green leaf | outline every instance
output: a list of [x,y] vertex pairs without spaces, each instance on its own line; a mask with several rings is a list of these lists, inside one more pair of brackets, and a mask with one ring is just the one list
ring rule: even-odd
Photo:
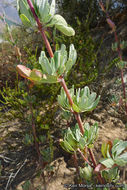
[[120,166],[125,166],[127,163],[127,152],[126,152],[121,155],[115,158],[115,163]]
[[102,171],[102,175],[106,181],[106,182],[110,183],[118,181],[119,177],[120,177],[119,174],[120,172],[117,167],[112,168],[107,170]]
[[55,0],[52,0],[50,8],[50,13],[49,14],[53,16],[54,16],[55,12]]
[[108,157],[107,156],[107,143],[104,142],[101,147],[101,151],[104,158]]
[[31,25],[31,23],[29,19],[23,14],[20,15],[20,19],[21,19],[23,24],[27,27],[30,27]]
[[70,153],[70,151],[68,151],[65,147],[63,139],[60,143],[60,146],[66,151]]
[[73,147],[75,149],[77,145],[77,142],[70,128],[68,128],[67,133],[65,137],[65,138],[72,148]]
[[80,111],[80,110],[77,105],[73,104],[72,107],[75,112],[79,113]]
[[111,158],[104,158],[106,159],[101,159],[99,162],[108,168],[111,168],[115,163],[113,159]]
[[[68,99],[64,91],[63,86],[61,89],[61,93],[62,94],[58,95],[58,103],[61,105],[59,106],[63,106],[61,107],[66,110],[70,110],[71,108],[70,104],[69,103]],[[71,93],[69,89],[70,95],[72,92]]]
[[42,129],[48,130],[49,129],[49,125],[48,124],[44,125],[42,124],[40,125]]
[[106,142],[104,142],[101,147],[101,151],[104,158],[110,158],[111,157],[110,153],[112,148],[112,142],[110,141]]
[[71,153],[73,153],[75,151],[65,139],[64,141],[64,145],[66,149],[67,150]]
[[75,34],[75,32],[73,28],[68,26],[67,23],[64,18],[60,15],[56,14],[52,19],[51,22],[46,25],[48,27],[53,27],[55,24],[55,27],[63,33],[68,36],[74,36]]
[[87,144],[86,140],[87,142],[87,138],[85,137],[81,137],[79,140],[79,146],[83,151],[84,149]]
[[61,141],[60,144],[63,149],[68,152],[72,154],[74,151],[71,147],[67,142],[68,141],[63,140],[65,141]]
[[27,19],[32,23],[30,24],[34,24],[35,26],[35,21],[31,12],[29,6],[27,2],[27,0],[18,0],[18,6],[19,16],[21,14],[25,15]]
[[74,129],[74,133],[77,141],[79,142],[80,139],[82,135],[79,128],[78,124],[76,124]]
[[54,59],[56,71],[57,71],[60,66],[61,62],[60,63],[60,58],[61,56],[60,51],[56,51],[54,54]]
[[86,86],[85,88],[80,90],[79,88],[76,92],[76,96],[72,99],[74,99],[74,102],[76,105],[80,110],[80,112],[84,112],[91,111],[96,108],[97,105],[99,101],[100,97],[99,95],[97,99],[96,98],[96,93],[91,93],[90,95],[90,91],[88,87]]
[[44,73],[51,75],[52,73],[52,71],[51,66],[47,57],[46,56],[44,51],[42,51],[40,56],[39,59],[39,63],[41,66]]
[[71,44],[70,47],[69,54],[69,58],[66,64],[66,71],[68,72],[72,67],[75,63],[77,58],[77,53],[75,49],[73,44]]
[[43,83],[57,83],[58,81],[56,76],[48,75],[42,75],[44,76],[41,80],[40,82]]
[[116,65],[121,69],[125,68],[126,64],[127,66],[127,61],[120,60],[122,61],[119,61]]
[[112,150],[112,154],[114,159],[119,156],[122,152],[123,151],[127,148],[127,141],[124,141],[120,140],[113,146]]
[[41,2],[39,11],[41,19],[40,17],[40,19],[42,22],[42,23],[46,24],[45,23],[49,22],[52,16],[50,13],[50,6],[48,2],[48,0],[45,0],[41,1]]
[[93,168],[89,165],[83,168],[80,167],[80,174],[81,178],[82,178],[88,181],[91,181],[93,172]]
[[42,1],[40,0],[35,0],[35,3],[38,8],[40,8]]
[[42,76],[42,75],[41,71],[34,69],[31,71],[31,75],[30,73],[29,79],[30,79],[35,82],[39,82],[37,83],[41,82]]
[[98,134],[98,124],[96,123],[92,126],[89,125],[89,123],[85,123],[84,128],[85,131],[83,137],[86,138],[87,145],[90,146],[91,146],[96,139]]

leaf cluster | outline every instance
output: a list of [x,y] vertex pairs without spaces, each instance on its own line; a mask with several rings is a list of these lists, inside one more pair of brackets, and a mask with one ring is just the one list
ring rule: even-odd
[[[68,36],[74,36],[75,32],[67,23],[63,17],[57,14],[55,14],[55,0],[52,0],[51,3],[51,4],[47,1],[49,0],[37,1],[38,0],[34,1],[32,0],[32,3],[36,14],[40,21],[44,26],[42,27],[52,27],[54,26],[63,33]],[[27,0],[17,0],[18,4],[17,5],[19,14],[22,21],[25,26],[30,27],[36,27],[36,22],[34,18],[33,19],[33,14],[30,9],[29,4],[28,6]]]
[[[100,97],[99,95],[96,99],[97,94],[93,92],[91,94],[90,91],[88,87],[86,85],[84,88],[80,89],[80,88],[76,90],[76,93],[74,93],[74,87],[73,85],[71,89],[69,89],[69,92],[74,103],[72,106],[73,110],[79,113],[84,112],[93,111],[91,110],[95,109],[99,101]],[[71,110],[71,105],[70,105],[67,97],[65,93],[63,88],[61,88],[61,93],[62,94],[58,95],[58,102],[63,109],[67,110]]]
[[74,129],[70,130],[72,129],[68,128],[64,136],[64,140],[60,142],[60,144],[64,150],[65,150],[70,153],[74,153],[73,152],[78,150],[76,149],[81,149],[83,152],[85,147],[92,147],[94,143],[94,142],[97,138],[98,134],[98,125],[96,122],[93,126],[89,126],[89,125],[87,122],[84,126],[84,131],[85,131],[83,135],[82,135],[78,126],[78,124],[75,125]]

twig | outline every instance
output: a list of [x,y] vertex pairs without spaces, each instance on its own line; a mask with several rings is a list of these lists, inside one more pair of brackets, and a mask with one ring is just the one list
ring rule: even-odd
[[7,163],[13,161],[15,161],[11,159],[2,155],[0,155],[0,159],[1,158]]
[[16,177],[19,172],[25,164],[27,160],[26,158],[25,161],[23,163],[14,175],[13,171],[10,175],[6,185],[5,190],[9,189],[8,188]]
[[8,180],[6,185],[5,190],[7,190],[9,185],[10,185],[10,181],[13,175],[13,173],[11,173]]
[[[27,160],[26,158],[23,164],[22,164],[15,174],[14,173],[13,180],[12,181],[13,181],[19,172],[25,164],[27,161]],[[12,182],[11,182],[11,183],[12,183]]]

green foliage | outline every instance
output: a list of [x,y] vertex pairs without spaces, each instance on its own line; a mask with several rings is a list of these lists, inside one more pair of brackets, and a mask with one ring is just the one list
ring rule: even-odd
[[58,15],[56,14],[53,18],[49,24],[47,24],[47,27],[53,27],[55,24],[55,28],[57,29],[67,36],[74,36],[75,34],[75,32],[73,28],[68,26],[68,25],[64,18],[60,15]]
[[88,11],[90,15],[91,26],[95,26],[98,21],[98,19],[101,15],[102,18],[102,13],[100,16],[100,10],[98,5],[98,1],[96,0],[77,0],[79,1],[69,0],[71,1],[65,0],[62,1],[60,0],[55,1],[57,2],[59,8],[59,12],[63,15],[64,15],[64,19],[65,17],[71,25],[75,28],[76,26],[77,16],[81,22],[82,24],[87,19]]
[[68,121],[71,117],[72,116],[71,112],[63,110],[62,111],[62,117],[66,120]]
[[127,163],[127,152],[123,153],[121,152],[125,151],[125,150],[127,147],[127,141],[119,140],[115,140],[112,147],[111,147],[108,142],[106,145],[106,143],[102,145],[102,146],[101,150],[104,157],[104,159],[101,159],[100,162],[102,164],[108,168],[113,168],[111,167],[115,164],[119,166],[125,166]]
[[80,174],[81,178],[85,179],[87,181],[91,181],[92,179],[93,172],[93,168],[89,165],[87,166],[86,166],[83,168],[80,167],[79,170],[80,168]]
[[[10,110],[9,112],[12,114],[13,118],[18,118],[23,119],[25,118],[25,114],[28,109],[27,106],[27,96],[28,96],[27,92],[25,92],[22,88],[22,90],[17,88],[17,85],[15,89],[11,89],[10,86],[9,88],[6,82],[6,87],[2,87],[4,88],[1,90],[0,89],[0,93],[1,95],[3,100],[0,100],[1,103],[5,105],[3,106],[8,110],[7,108],[9,107],[13,108],[13,111]],[[24,99],[20,98],[23,97]]]
[[117,167],[112,168],[107,170],[102,171],[102,176],[103,176],[107,183],[117,182],[120,176],[119,175],[120,172]]
[[68,128],[64,136],[64,140],[60,142],[61,145],[63,149],[70,153],[72,153],[78,149],[78,148],[82,150],[83,151],[86,146],[89,147],[91,147],[96,139],[98,134],[98,126],[96,122],[93,126],[90,127],[88,123],[87,122],[84,126],[84,131],[85,131],[83,135],[82,135],[78,126],[78,124],[76,124],[74,129],[70,130],[72,129]]
[[114,51],[118,51],[118,47],[119,48],[122,50],[126,48],[127,46],[127,42],[125,41],[120,41],[120,44],[119,44],[116,42],[112,43],[112,50]]
[[30,181],[28,180],[26,181],[25,182],[22,186],[23,190],[30,190],[31,189],[31,185],[32,185]]
[[116,164],[120,166],[125,166],[127,163],[127,152],[126,152],[122,154],[122,153],[127,147],[127,141],[119,140],[118,141],[114,141],[112,149],[112,156]]
[[43,156],[43,160],[46,162],[50,162],[51,160],[51,152],[49,151],[51,151],[49,147],[44,149],[43,149],[40,151],[42,156]]
[[80,24],[76,29],[76,38],[67,39],[66,37],[62,36],[55,38],[57,44],[61,43],[62,40],[67,46],[71,43],[75,44],[75,47],[77,51],[78,56],[77,59],[75,66],[72,68],[71,72],[68,73],[69,82],[69,86],[73,84],[79,87],[79,86],[83,86],[91,82],[96,79],[99,73],[99,64],[97,56],[99,48],[100,48],[101,44],[101,40],[97,42],[94,41],[90,33],[90,31],[86,31],[86,27],[84,26],[83,28]]
[[124,69],[127,64],[127,61],[126,61],[120,60],[122,61],[120,61],[115,65],[120,69]]
[[50,63],[43,50],[41,53],[41,55],[39,58],[39,62],[41,66],[41,70],[34,69],[32,70],[28,68],[23,65],[17,65],[17,69],[21,76],[28,79],[36,84],[49,83],[55,83],[59,82],[59,78],[62,74],[66,74],[71,68],[76,61],[77,55],[76,51],[73,45],[72,43],[70,46],[69,56],[67,60],[67,55],[66,46],[64,45],[62,45],[60,50],[55,52],[53,58],[51,58]]
[[[49,88],[48,84],[45,88],[43,83],[55,83],[60,82],[64,88],[61,88],[61,93],[58,97],[58,101],[64,111],[65,109],[64,115],[67,120],[70,116],[69,111],[75,114],[78,124],[72,129],[68,128],[60,144],[64,150],[72,154],[78,151],[85,161],[85,167],[79,169],[81,178],[86,180],[86,183],[93,180],[93,168],[99,173],[98,179],[102,181],[100,175],[108,182],[117,182],[119,175],[118,168],[114,167],[115,165],[124,166],[127,164],[127,152],[124,152],[127,147],[127,141],[117,140],[113,143],[109,142],[102,145],[101,151],[104,158],[99,161],[101,163],[96,166],[93,154],[91,150],[98,135],[98,124],[96,123],[91,126],[86,122],[82,128],[82,122],[78,113],[91,111],[95,109],[99,101],[100,97],[95,93],[91,93],[87,86],[81,89],[74,90],[74,85],[71,89],[67,90],[63,82],[64,78],[76,62],[77,54],[73,44],[68,42],[73,41],[75,42],[78,50],[78,61],[80,64],[72,68],[77,70],[81,75],[82,79],[89,79],[82,83],[83,86],[86,82],[90,82],[97,77],[98,73],[97,52],[95,43],[92,38],[90,32],[90,24],[89,20],[90,16],[90,11],[86,17],[85,23],[81,24],[77,16],[77,38],[73,38],[67,41],[66,38],[57,39],[58,43],[61,39],[65,40],[67,44],[71,44],[70,46],[69,55],[67,55],[66,46],[62,45],[60,51],[58,47],[60,45],[57,44],[56,50],[53,57],[52,55],[50,59],[47,58],[45,51],[42,51],[38,62],[35,58],[34,62],[30,56],[30,68],[29,68],[21,64],[16,66],[18,71],[21,76],[28,79],[32,84],[32,85],[28,82],[25,83],[17,81],[15,89],[5,88],[0,92],[4,100],[3,104],[12,107],[16,111],[14,117],[18,117],[17,110],[18,110],[23,120],[32,125],[33,135],[27,133],[24,138],[25,145],[28,145],[34,142],[39,146],[39,142],[46,144],[48,139],[48,142],[49,147],[45,146],[40,150],[43,160],[47,164],[53,160],[53,138],[50,131],[50,123],[52,119],[51,107],[56,97],[59,88],[56,83],[55,86]],[[50,4],[47,0],[42,1],[36,0],[31,0],[36,14],[33,17],[33,14],[26,0],[18,0],[18,11],[22,21],[26,26],[35,28],[36,24],[35,20],[39,18],[45,30],[46,27],[54,27],[68,36],[73,36],[75,33],[73,29],[67,23],[63,17],[59,15],[55,15],[55,0],[52,0]],[[87,160],[86,151],[85,147],[88,148],[93,165]],[[27,181],[22,187],[26,190],[31,187],[31,182]],[[39,133],[36,139],[36,127],[39,127],[39,132],[43,130],[44,134]],[[70,104],[67,95],[70,95],[74,103]],[[50,103],[45,93],[49,93],[49,97],[51,97]],[[121,61],[120,66],[124,66],[125,62]],[[120,45],[124,46],[126,45],[123,41]],[[50,47],[47,42],[47,48],[49,51]],[[42,96],[42,95],[46,96],[46,102]],[[39,22],[39,28],[42,33],[40,23]],[[115,43],[114,49],[118,48]],[[36,87],[31,86],[36,83]],[[102,170],[97,166],[102,166]],[[90,2],[92,6],[93,1],[91,0]],[[107,10],[109,5],[107,2]],[[83,30],[85,26],[87,30]],[[48,101],[48,109],[46,105]],[[39,147],[37,151],[39,155]],[[42,115],[41,111],[45,112]],[[35,60],[35,66],[33,65]],[[41,106],[44,108],[41,110]],[[51,116],[48,116],[49,112]],[[53,108],[55,113],[54,106]]]
[[29,134],[25,134],[25,136],[23,142],[25,145],[29,145],[33,144],[34,138],[33,140],[33,136]]
[[96,123],[95,123],[91,126],[90,127],[89,123],[85,123],[84,125],[84,129],[85,131],[83,136],[84,140],[86,136],[87,147],[88,146],[89,147],[95,143],[93,142],[97,139],[99,130],[98,128],[98,124]]
[[36,25],[34,24],[36,23],[32,15],[32,12],[31,12],[28,4],[26,0],[18,0],[17,3],[17,7],[19,14],[21,17],[20,16],[21,20],[23,17],[22,23],[23,21],[26,26],[28,23],[28,26],[32,25]]
[[[96,17],[98,14],[98,7],[97,2],[92,0],[90,1],[79,0],[78,2],[74,1],[75,2],[63,0],[63,2],[58,5],[63,8],[61,9],[60,10],[60,14],[63,10],[64,12],[63,14],[64,16],[68,21],[75,29],[76,33],[76,37],[69,38],[69,40],[66,36],[62,36],[56,35],[58,36],[53,39],[56,41],[56,44],[63,43],[67,45],[71,43],[75,44],[75,46],[78,55],[76,64],[68,75],[69,80],[68,82],[70,86],[73,84],[77,87],[82,87],[85,85],[87,85],[93,81],[98,77],[100,71],[98,57],[98,53],[102,43],[103,39],[98,40],[98,41],[94,40],[93,36],[94,36],[91,31],[91,25],[96,22]],[[68,12],[65,15],[64,13]]]
[[[65,20],[62,16],[55,14],[55,0],[52,0],[51,4],[49,4],[48,0],[43,0],[45,1],[32,1],[33,6],[36,14],[40,20],[45,26],[46,27],[52,27],[54,26],[63,33],[68,36],[74,36],[75,34],[75,32],[72,27],[68,26],[67,22]],[[27,0],[19,0],[17,1],[18,5],[18,9],[19,15],[23,23],[26,27],[35,27],[36,23],[32,13],[27,2]]]
[[[79,113],[84,112],[93,111],[91,110],[95,109],[99,101],[100,97],[99,95],[97,99],[96,97],[96,93],[93,93],[93,91],[90,95],[90,91],[88,87],[87,86],[82,89],[78,88],[80,89],[76,90],[76,92],[74,95],[74,86],[72,86],[72,87],[69,91],[69,92],[74,103],[72,106],[73,110]],[[61,88],[61,93],[62,94],[58,95],[58,102],[62,108],[66,110],[70,110],[71,108],[70,104],[69,103],[68,99],[65,93],[63,88]]]

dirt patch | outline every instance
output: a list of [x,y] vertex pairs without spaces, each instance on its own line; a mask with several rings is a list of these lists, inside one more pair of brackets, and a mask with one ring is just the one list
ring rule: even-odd
[[[37,157],[36,152],[33,146],[24,146],[23,141],[23,135],[26,128],[23,124],[17,120],[12,122],[6,122],[0,126],[1,142],[0,154],[0,158],[2,166],[1,171],[0,189],[2,190],[6,189],[14,190],[14,189],[18,190],[22,190],[22,185],[29,179],[32,185],[31,190],[43,189],[43,179],[38,176],[39,167],[37,161]],[[98,122],[99,126],[99,134],[97,142],[95,143],[94,152],[97,159],[100,159],[101,155],[100,151],[101,145],[103,141],[118,139],[127,140],[127,130],[125,126],[125,123],[120,114],[109,104],[107,107],[103,108],[103,103],[101,102],[97,109],[92,113],[87,116],[84,122],[88,122],[91,124]],[[76,172],[75,172],[73,160],[71,155],[69,155],[63,151],[58,144],[59,135],[55,137],[54,146],[57,144],[55,151],[56,151],[55,156],[55,160],[51,164],[53,167],[52,174],[49,178],[46,171],[47,190],[62,190],[67,189],[64,184],[74,184],[74,179],[76,176]],[[121,178],[122,182],[126,182],[127,171],[127,167],[123,168],[121,174]],[[57,126],[54,134],[61,134],[61,127],[66,126],[66,123],[60,122],[63,123],[63,126]],[[60,119],[60,115],[58,118]]]

